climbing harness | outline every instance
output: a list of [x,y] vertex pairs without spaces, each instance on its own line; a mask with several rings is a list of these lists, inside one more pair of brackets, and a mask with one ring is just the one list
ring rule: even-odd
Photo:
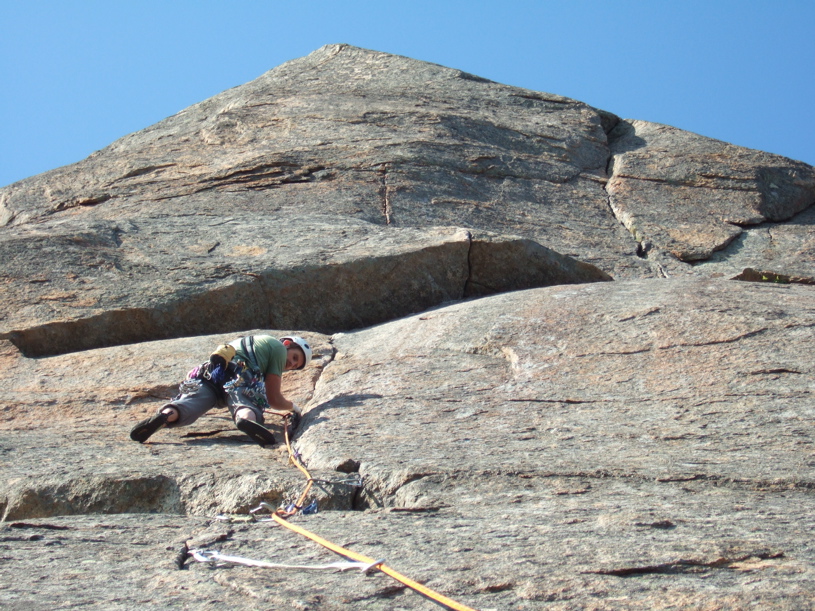
[[223,385],[223,390],[227,395],[231,395],[238,402],[238,393],[244,397],[261,411],[267,409],[269,405],[266,398],[265,385],[264,380],[262,375],[247,365],[242,361],[238,361],[230,364],[235,366],[234,377]]
[[254,336],[246,336],[241,338],[240,343],[243,352],[248,358],[250,367],[256,371],[260,371],[260,369],[254,349]]
[[318,513],[318,505],[316,499],[308,505],[299,509],[295,504],[290,504],[285,507],[285,511],[290,512],[294,512],[299,511],[300,514],[305,515],[309,515]]
[[225,401],[225,388],[227,381],[235,382],[245,365],[241,362],[234,363],[230,362],[226,368],[216,368],[216,372],[213,376],[213,369],[211,361],[207,361],[196,366],[188,372],[186,377],[179,386],[179,394],[176,398],[188,394],[192,394],[198,391],[202,384],[207,384],[217,393],[219,400]]

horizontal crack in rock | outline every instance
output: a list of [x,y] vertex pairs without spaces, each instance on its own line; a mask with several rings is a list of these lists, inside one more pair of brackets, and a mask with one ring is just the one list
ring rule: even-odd
[[[636,180],[668,185],[669,186],[679,186],[683,187],[704,189],[730,191],[751,192],[761,193],[761,190],[755,187],[720,186],[706,182],[700,184],[689,181],[675,180],[667,178],[656,178],[618,173],[613,177],[616,179]],[[755,183],[755,178],[746,178],[717,176],[711,175],[702,177],[714,180],[725,180],[737,182]]]
[[731,279],[735,280],[753,282],[763,282],[781,284],[794,284],[815,285],[815,278],[811,277],[796,276],[783,274],[770,271],[763,271],[750,268],[746,268],[739,274]]
[[629,577],[650,574],[670,574],[703,573],[716,569],[724,570],[733,569],[735,565],[752,559],[761,560],[778,559],[784,557],[784,552],[775,552],[761,551],[761,552],[745,554],[730,558],[720,558],[708,562],[696,560],[679,560],[674,562],[645,566],[638,566],[615,569],[585,571],[584,574],[596,574],[623,577]]

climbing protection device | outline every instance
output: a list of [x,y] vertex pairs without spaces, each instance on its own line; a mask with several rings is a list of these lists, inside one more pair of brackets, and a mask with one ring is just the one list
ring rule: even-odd
[[242,402],[240,399],[241,396],[262,411],[269,407],[266,397],[265,385],[263,375],[242,361],[229,363],[229,380],[224,383],[222,388],[225,395],[231,395],[236,402]]
[[[319,567],[294,567],[287,565],[279,565],[237,557],[224,556],[214,551],[193,550],[188,553],[202,563],[227,562],[245,564],[249,566],[284,568],[338,568],[350,564],[366,573],[375,569],[380,571],[431,600],[454,611],[475,611],[474,609],[449,598],[398,572],[384,564],[384,560],[376,560],[337,545],[287,520],[298,512],[303,514],[316,512],[316,501],[305,507],[304,503],[313,484],[326,481],[313,478],[296,450],[292,448],[288,432],[288,427],[284,426],[284,436],[290,460],[308,479],[304,490],[296,502],[284,508],[275,509],[267,503],[263,502],[256,508],[250,510],[250,515],[228,518],[221,516],[217,518],[235,522],[240,521],[258,522],[263,521],[274,521],[292,531],[302,535],[338,554],[354,562],[336,563]],[[270,511],[270,518],[258,518],[257,514],[263,510]],[[362,480],[348,480],[355,481],[360,485]]]

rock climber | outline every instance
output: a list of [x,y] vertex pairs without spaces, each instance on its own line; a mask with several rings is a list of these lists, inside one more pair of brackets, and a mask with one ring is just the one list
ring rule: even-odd
[[270,409],[282,412],[292,433],[300,422],[300,409],[291,401],[286,399],[281,392],[282,372],[304,368],[311,361],[312,351],[308,343],[300,336],[288,336],[277,339],[267,334],[243,337],[218,347],[207,362],[191,370],[179,388],[179,394],[151,417],[139,422],[130,432],[130,439],[142,443],[163,427],[188,426],[215,406],[227,406],[237,428],[262,446],[274,446],[275,439],[271,431],[264,426],[264,411]]

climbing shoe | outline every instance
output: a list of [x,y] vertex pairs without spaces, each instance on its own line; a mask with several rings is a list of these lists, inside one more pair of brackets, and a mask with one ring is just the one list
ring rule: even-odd
[[160,429],[167,424],[167,422],[169,415],[164,413],[159,413],[138,423],[130,432],[130,438],[135,441],[143,443],[151,436]]
[[250,438],[263,447],[270,446],[274,446],[276,443],[273,433],[257,422],[240,418],[237,418],[235,422],[238,429],[249,436]]

